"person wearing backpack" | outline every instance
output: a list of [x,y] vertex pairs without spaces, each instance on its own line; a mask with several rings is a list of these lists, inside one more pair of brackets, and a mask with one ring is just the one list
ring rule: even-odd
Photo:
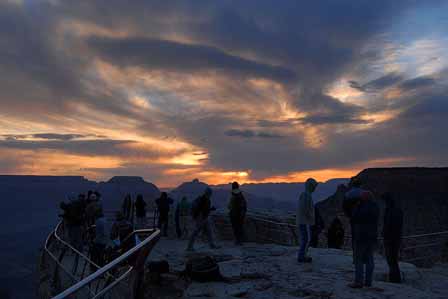
[[246,200],[243,195],[239,187],[238,182],[233,182],[232,187],[231,196],[228,207],[229,211],[229,215],[231,222],[235,240],[235,245],[242,245],[244,238],[244,225],[247,208]]
[[111,230],[111,240],[119,240],[120,245],[120,249],[125,252],[135,246],[135,238],[131,237],[133,232],[133,227],[131,223],[125,217],[122,212],[117,212],[116,216],[116,220],[113,224]]
[[[107,225],[106,220],[104,216],[102,208],[99,208],[96,212],[95,231],[95,235],[91,249],[91,260],[99,266],[102,267],[105,263],[105,250],[107,245],[109,241],[109,236],[107,233]],[[97,270],[91,264],[91,271]]]
[[299,263],[308,263],[312,262],[312,258],[307,255],[310,239],[311,241],[310,227],[315,224],[315,212],[312,194],[315,190],[318,184],[317,181],[310,177],[305,183],[305,191],[301,193],[299,199],[297,208],[296,219],[296,223],[300,238],[300,246],[297,259]]
[[[83,236],[83,228],[85,212],[85,206],[83,201],[78,199],[74,200],[67,204],[63,202],[60,204],[60,208],[64,211],[63,218],[64,218],[64,222],[68,231],[68,241],[71,246],[76,250],[82,253],[84,245]],[[76,273],[78,268],[79,255],[75,253],[75,259],[73,264],[72,273]]]
[[217,208],[211,207],[211,203],[210,199],[212,194],[212,188],[207,187],[202,195],[195,200],[192,205],[192,216],[195,223],[195,227],[193,231],[188,244],[187,251],[194,251],[194,243],[197,236],[203,231],[204,231],[207,237],[210,247],[213,249],[219,248],[214,242],[210,225],[209,221],[209,217],[210,211],[216,210]]
[[162,230],[162,235],[166,237],[168,236],[168,227],[169,217],[170,205],[173,204],[173,199],[169,198],[167,193],[166,192],[162,192],[160,198],[156,199],[156,203],[159,214],[158,224],[158,228]]
[[135,204],[136,217],[137,223],[136,223],[138,228],[142,228],[145,227],[146,223],[146,205],[147,205],[143,198],[144,197],[140,194],[139,194],[136,199]]

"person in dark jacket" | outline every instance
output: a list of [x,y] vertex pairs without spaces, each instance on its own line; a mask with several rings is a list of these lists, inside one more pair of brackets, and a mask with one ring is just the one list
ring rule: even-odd
[[132,199],[130,194],[127,194],[124,199],[122,205],[122,213],[125,219],[132,222]]
[[137,197],[134,206],[135,204],[135,210],[137,223],[138,228],[144,228],[146,224],[146,207],[147,205],[143,198],[143,197],[140,193]]
[[395,205],[395,202],[392,197],[391,193],[385,193],[381,198],[385,201],[386,207],[384,217],[383,233],[384,243],[384,248],[387,261],[389,268],[389,281],[393,283],[401,283],[401,275],[399,265],[399,253],[401,244],[403,223],[403,213],[401,209]]
[[156,201],[157,208],[159,213],[158,224],[158,228],[162,230],[163,237],[168,235],[168,227],[169,217],[170,205],[173,204],[173,199],[169,198],[167,193],[166,192],[162,192],[160,197]]
[[244,226],[245,218],[247,210],[247,204],[246,200],[244,196],[239,188],[238,182],[233,182],[232,187],[231,196],[228,207],[229,211],[229,215],[231,222],[235,240],[235,245],[242,245],[244,240]]
[[370,287],[372,284],[374,265],[374,251],[377,244],[378,232],[378,227],[379,209],[377,205],[374,201],[373,194],[368,191],[361,192],[361,199],[357,205],[353,209],[352,219],[353,229],[352,233],[353,237],[355,270],[355,281],[349,285],[352,288],[362,288],[363,286]]
[[309,246],[315,248],[319,247],[318,246],[319,240],[319,236],[325,227],[325,225],[324,221],[319,212],[319,208],[315,207],[315,224],[310,227],[311,238],[310,239]]
[[[353,224],[352,219],[353,211],[361,199],[361,194],[365,191],[362,187],[362,182],[360,178],[356,177],[352,177],[349,184],[350,188],[345,194],[343,202],[343,211],[345,215],[350,221],[351,236],[352,244],[352,250],[354,250]],[[354,259],[353,262],[354,264]]]
[[209,215],[211,211],[216,210],[211,204],[210,197],[211,199],[212,192],[211,188],[207,187],[203,195],[199,196],[192,204],[192,216],[195,223],[195,227],[192,233],[188,244],[187,251],[194,251],[194,243],[197,236],[203,231],[204,231],[207,237],[209,244],[212,249],[219,248],[215,245],[209,221]]
[[344,237],[345,233],[342,222],[341,221],[338,217],[336,217],[331,224],[328,230],[328,236],[327,234],[328,240],[328,248],[330,248],[341,249],[344,243]]

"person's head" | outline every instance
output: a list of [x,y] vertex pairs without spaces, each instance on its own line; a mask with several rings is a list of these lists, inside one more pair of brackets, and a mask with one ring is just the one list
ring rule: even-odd
[[211,188],[209,187],[207,187],[204,192],[204,196],[208,197],[209,198],[210,198],[213,192]]
[[92,193],[89,198],[91,201],[96,201],[97,199],[97,197],[95,193]]
[[311,193],[314,192],[318,184],[318,183],[315,179],[311,178],[308,178],[305,183],[305,190]]
[[236,182],[233,182],[231,186],[232,186],[232,190],[239,189],[239,183],[235,181]]
[[162,192],[161,194],[161,198],[164,199],[165,199],[169,196],[168,195],[166,192]]
[[382,199],[385,203],[387,207],[393,207],[395,206],[395,202],[391,193],[389,192],[383,193],[381,197]]
[[185,196],[183,196],[181,200],[182,201],[187,201],[187,197]]
[[361,188],[363,183],[362,184],[362,180],[358,177],[352,177],[350,181],[350,186],[356,188]]

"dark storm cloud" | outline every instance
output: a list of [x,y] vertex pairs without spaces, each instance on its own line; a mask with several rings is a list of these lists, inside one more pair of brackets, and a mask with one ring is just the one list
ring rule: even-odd
[[281,135],[269,132],[246,130],[230,129],[225,132],[225,135],[231,137],[253,138],[255,137],[262,138],[282,138],[283,136]]
[[426,76],[423,76],[408,80],[407,80],[401,83],[399,86],[402,90],[408,91],[430,86],[434,85],[436,83],[434,79],[431,77]]
[[[50,140],[34,141],[8,138],[4,140],[0,140],[0,149],[27,150],[33,150],[37,151],[42,150],[54,150],[60,152],[77,155],[96,156],[110,156],[126,158],[127,157],[137,158],[141,157],[146,158],[151,158],[160,157],[166,154],[149,145],[142,146],[137,142],[130,140],[95,139],[87,140],[57,139]],[[178,150],[166,155],[172,156],[175,153],[182,153],[182,150]]]
[[383,76],[373,80],[361,85],[356,81],[350,81],[349,83],[351,87],[359,90],[365,92],[374,92],[381,91],[386,88],[396,85],[398,83],[403,80],[403,76],[399,74],[395,73],[390,73]]
[[227,72],[233,74],[238,74],[255,77],[262,77],[280,81],[289,81],[295,78],[294,72],[285,68],[259,63],[228,54],[216,48],[200,45],[192,45],[179,43],[170,41],[141,38],[128,38],[118,39],[97,37],[89,39],[88,44],[99,53],[99,56],[107,60],[111,63],[126,67],[137,66],[152,69],[156,69],[186,72],[194,72],[206,70]]
[[67,134],[47,133],[41,133],[37,134],[27,134],[11,135],[13,134],[2,135],[5,139],[10,140],[17,140],[29,138],[36,138],[40,139],[57,140],[67,141],[69,140],[82,138],[93,137],[100,137],[102,136],[94,135],[72,134]]
[[359,118],[359,116],[339,114],[328,113],[330,114],[316,114],[305,117],[299,119],[300,122],[313,125],[332,124],[365,124],[369,122],[367,121]]
[[[352,87],[360,90],[380,92],[392,86],[418,93],[415,99],[397,98],[390,101],[402,114],[396,119],[358,131],[334,132],[325,128],[339,124],[353,126],[366,123],[360,116],[370,113],[369,108],[346,103],[323,93],[330,85],[365,59],[362,49],[378,34],[385,33],[398,17],[403,8],[408,8],[415,1],[320,1],[306,2],[293,0],[277,1],[136,1],[131,3],[114,1],[55,1],[51,4],[29,1],[23,6],[1,2],[0,7],[0,102],[3,114],[26,120],[41,121],[63,118],[76,119],[77,113],[98,122],[96,113],[122,116],[137,124],[137,134],[168,132],[182,140],[206,150],[209,156],[205,166],[220,169],[252,169],[255,176],[261,173],[269,175],[315,168],[345,166],[372,159],[406,155],[420,157],[443,157],[447,149],[441,129],[446,127],[446,98],[429,91],[420,95],[422,88],[435,85],[434,79],[422,77],[403,82],[405,74],[392,73],[368,82],[351,82]],[[216,95],[210,92],[209,101],[224,99],[230,111],[221,112],[207,111],[206,103],[198,109],[182,103],[183,96],[193,103],[196,98],[187,91],[178,97],[174,92],[146,90],[139,84],[140,78],[126,82],[105,82],[97,73],[95,62],[102,58],[115,67],[133,67],[164,72],[180,72],[194,76],[196,72],[223,73],[228,81],[226,92]],[[31,138],[47,139],[43,141],[30,141],[12,137],[0,142],[0,148],[40,150],[48,149],[78,154],[122,156],[129,155],[161,155],[150,149],[143,153],[122,149],[130,140],[76,140],[84,138],[61,134],[42,134]],[[235,116],[235,103],[251,105],[254,112],[264,111],[268,96],[271,104],[279,102],[275,94],[263,97],[251,89],[245,79],[254,77],[275,80],[287,95],[288,107],[306,113],[304,118],[279,121],[278,108],[272,115],[254,116],[273,120],[261,120],[255,125]],[[127,97],[134,92],[152,97],[160,113],[132,110]],[[306,130],[314,126],[324,129],[324,148],[310,148],[305,141]],[[63,31],[69,21],[83,25],[85,36]],[[110,170],[124,173],[134,170],[144,174],[147,168],[124,163],[125,167]],[[72,110],[72,102],[85,104],[83,112]],[[96,129],[109,128],[109,122],[95,124]],[[299,126],[291,139],[289,127]],[[169,41],[177,37],[190,43]],[[1,164],[11,166],[2,159]]]
[[366,109],[360,106],[342,102],[337,98],[317,92],[313,92],[309,93],[304,93],[298,97],[297,103],[303,110],[308,112],[307,116],[299,119],[299,122],[313,124],[327,124],[350,123],[364,123],[366,122],[360,119],[361,114],[366,112]]

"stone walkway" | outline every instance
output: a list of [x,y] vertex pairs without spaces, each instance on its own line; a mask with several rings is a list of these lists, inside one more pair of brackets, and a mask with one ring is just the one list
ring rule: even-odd
[[375,279],[373,287],[354,291],[346,286],[353,279],[352,258],[350,252],[331,249],[311,249],[310,254],[313,258],[313,264],[301,265],[296,263],[296,248],[269,244],[248,244],[242,247],[235,247],[229,242],[221,242],[222,249],[214,250],[208,249],[206,245],[202,243],[197,244],[196,253],[207,253],[214,256],[219,263],[222,273],[230,282],[189,283],[178,277],[177,273],[185,268],[184,262],[190,253],[185,253],[186,241],[161,239],[150,255],[150,260],[168,260],[171,268],[171,274],[165,275],[160,285],[148,285],[147,298],[252,298],[257,299],[270,298],[336,298],[341,299],[370,298],[387,298],[444,299],[448,298],[448,270],[446,266],[439,266],[440,270],[420,270],[410,264],[404,263],[400,265],[404,275],[405,283],[398,285],[385,282],[387,275],[387,265],[381,256],[376,257]]

